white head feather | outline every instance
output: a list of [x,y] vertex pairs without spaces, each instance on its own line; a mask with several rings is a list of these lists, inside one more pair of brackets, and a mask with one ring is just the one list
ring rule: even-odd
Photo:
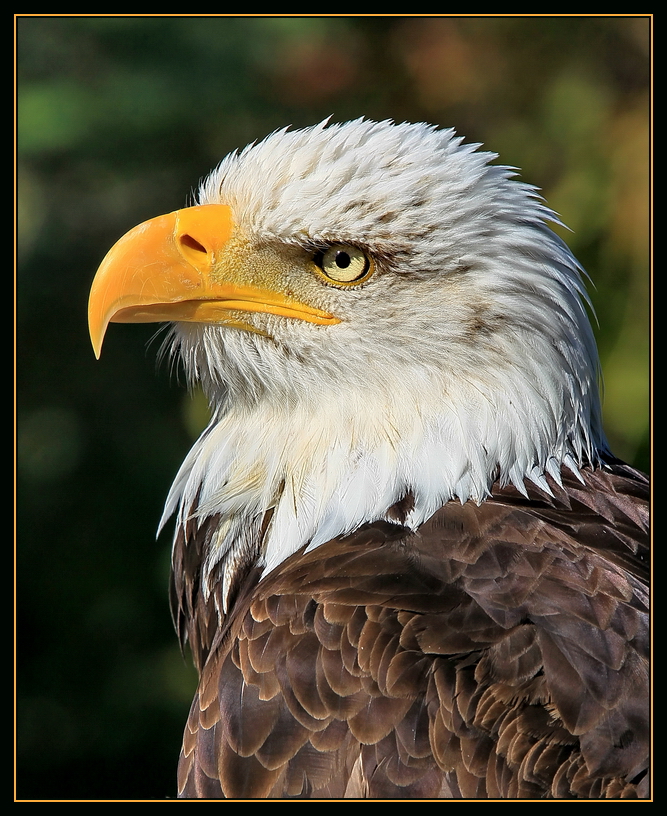
[[[288,245],[306,253],[335,242],[352,243],[376,259],[378,272],[357,288],[338,289],[310,281],[303,283],[311,304],[334,313],[342,322],[324,327],[271,315],[261,316],[267,336],[214,325],[180,324],[175,328],[176,345],[192,378],[200,380],[214,409],[212,422],[187,457],[169,495],[164,518],[179,508],[180,525],[194,512],[199,519],[218,513],[223,520],[205,566],[210,580],[220,569],[228,587],[237,562],[255,557],[268,571],[301,546],[315,547],[368,521],[384,518],[389,507],[410,493],[415,502],[405,522],[414,529],[448,500],[483,502],[496,478],[523,491],[526,478],[548,490],[545,473],[558,480],[562,464],[574,470],[606,447],[600,423],[597,352],[587,313],[580,267],[566,246],[545,224],[559,221],[530,186],[516,181],[512,169],[488,163],[497,157],[465,143],[451,131],[424,125],[359,120],[342,125],[321,124],[305,130],[279,132],[226,158],[201,186],[200,203],[226,203],[249,241],[263,252]],[[268,510],[273,516],[261,542],[259,530]]]

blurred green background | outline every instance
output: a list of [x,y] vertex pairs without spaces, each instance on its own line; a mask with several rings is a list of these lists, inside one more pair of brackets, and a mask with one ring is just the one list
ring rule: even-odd
[[156,363],[155,326],[112,326],[100,361],[96,363],[86,334],[87,291],[98,264],[113,242],[136,223],[187,204],[200,179],[228,152],[285,125],[306,126],[331,115],[336,122],[358,117],[433,122],[483,143],[539,187],[573,232],[561,232],[591,275],[605,381],[605,423],[614,452],[643,469],[649,468],[648,387],[650,19],[643,17],[367,18],[85,17],[18,16],[17,20],[18,138],[17,409],[18,426],[17,791],[18,798],[163,798],[175,795],[175,765],[196,677],[177,647],[167,603],[169,532],[156,541],[155,532],[169,484],[203,421],[201,399],[188,395],[177,372]]

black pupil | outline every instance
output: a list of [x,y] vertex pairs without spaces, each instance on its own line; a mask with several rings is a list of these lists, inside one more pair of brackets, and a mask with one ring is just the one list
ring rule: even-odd
[[336,264],[339,268],[344,269],[348,267],[351,263],[351,259],[348,253],[343,251],[337,251],[335,258]]

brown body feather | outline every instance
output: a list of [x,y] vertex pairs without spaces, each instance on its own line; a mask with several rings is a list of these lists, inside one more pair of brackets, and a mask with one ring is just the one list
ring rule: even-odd
[[617,462],[598,470],[582,469],[583,484],[564,468],[562,489],[552,482],[553,498],[528,484],[528,499],[511,487],[497,488],[483,504],[449,502],[415,533],[400,525],[406,506],[391,508],[397,523],[375,522],[308,552],[299,551],[263,579],[252,565],[242,574],[229,615],[220,616],[221,598],[213,594],[205,602],[199,584],[200,563],[218,519],[180,535],[175,544],[172,600],[180,638],[189,640],[201,677],[187,725],[179,768],[180,797],[440,798],[634,798],[648,795],[648,586],[647,483],[642,475]]

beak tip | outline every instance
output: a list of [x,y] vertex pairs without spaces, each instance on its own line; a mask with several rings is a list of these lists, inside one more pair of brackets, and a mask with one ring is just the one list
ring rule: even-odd
[[100,360],[105,331],[100,332],[94,330],[92,326],[89,329],[90,339],[94,354],[96,359]]
[[88,308],[88,327],[90,340],[96,359],[100,359],[104,339],[111,315],[103,308],[105,304],[99,304],[99,289],[96,285],[99,279],[95,278],[89,299]]

